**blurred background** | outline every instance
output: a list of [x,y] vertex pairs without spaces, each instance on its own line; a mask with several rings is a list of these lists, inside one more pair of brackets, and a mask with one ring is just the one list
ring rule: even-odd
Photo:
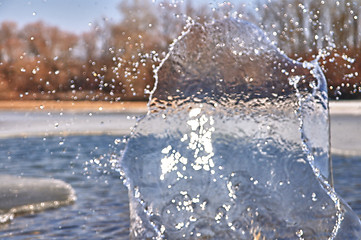
[[102,1],[90,0],[66,1],[46,0],[0,0],[0,100],[98,100],[121,101],[147,100],[149,92],[154,86],[153,69],[165,55],[169,45],[181,32],[188,18],[201,22],[222,18],[230,15],[248,20],[263,28],[274,43],[290,57],[300,60],[312,60],[318,56],[318,61],[324,70],[329,86],[329,95],[331,99],[361,99],[360,52],[361,0],[268,0],[240,1],[185,1],[117,0]]

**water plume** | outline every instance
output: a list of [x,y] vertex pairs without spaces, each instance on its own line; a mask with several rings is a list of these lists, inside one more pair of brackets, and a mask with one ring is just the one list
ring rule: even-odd
[[345,239],[361,238],[360,220],[335,192],[333,187],[329,151],[329,123],[327,89],[325,78],[317,62],[298,62],[289,58],[280,52],[260,29],[248,22],[237,19],[228,18],[205,24],[194,23],[172,44],[168,54],[156,71],[156,85],[150,98],[148,114],[137,124],[130,138],[121,162],[129,189],[131,217],[131,238],[136,239]]

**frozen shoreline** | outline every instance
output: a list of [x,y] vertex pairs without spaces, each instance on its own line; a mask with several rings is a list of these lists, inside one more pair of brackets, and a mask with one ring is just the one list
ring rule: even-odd
[[[132,109],[123,109],[105,110],[96,108],[90,109],[82,109],[82,111],[76,111],[73,109],[62,109],[65,111],[50,111],[42,110],[32,111],[21,110],[13,111],[8,109],[0,111],[0,138],[21,137],[38,137],[57,136],[80,135],[110,135],[119,136],[128,135],[136,122],[136,119],[146,114],[145,102],[136,108]],[[330,101],[331,127],[331,150],[333,154],[344,155],[356,155],[361,156],[361,101]]]
[[342,101],[330,101],[329,107],[330,105],[331,141],[331,153],[335,155],[356,156],[361,156],[361,100],[344,100]]
[[40,111],[32,112],[22,111],[18,112],[8,111],[2,111],[0,114],[0,138],[19,137],[40,137],[55,136],[82,135],[125,135],[129,134],[136,121],[137,116],[141,116],[143,114],[127,113],[117,113],[89,112],[38,112]]
[[330,114],[333,115],[346,115],[361,116],[361,100],[341,100],[339,101],[330,101],[329,105],[330,109]]
[[76,201],[75,191],[70,185],[60,180],[43,178],[34,178],[5,175],[0,175],[0,224],[10,221],[14,216],[14,215],[45,210],[52,208],[56,208],[64,205],[68,205]]

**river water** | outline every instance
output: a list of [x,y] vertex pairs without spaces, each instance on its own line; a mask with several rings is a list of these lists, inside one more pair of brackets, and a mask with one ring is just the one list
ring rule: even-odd
[[104,239],[108,238],[117,239],[128,239],[129,230],[129,216],[127,191],[119,177],[119,173],[108,167],[100,166],[89,162],[105,159],[109,160],[109,155],[115,151],[114,144],[115,136],[86,136],[58,137],[13,138],[0,140],[0,174],[7,174],[61,179],[73,186],[77,195],[77,201],[72,205],[53,210],[17,217],[11,222],[7,224],[0,225],[0,239]]
[[[0,225],[0,239],[129,239],[129,218],[128,195],[127,190],[119,178],[119,174],[111,165],[112,161],[123,147],[119,141],[123,136],[105,135],[94,135],[92,136],[71,136],[65,137],[53,136],[47,137],[9,138],[0,140],[0,174],[8,174],[39,177],[47,177],[61,179],[72,185],[76,191],[78,200],[72,205],[61,208],[23,216],[19,216],[9,223]],[[335,186],[337,191],[351,206],[361,218],[361,174],[361,157],[348,157],[337,155],[333,155]]]

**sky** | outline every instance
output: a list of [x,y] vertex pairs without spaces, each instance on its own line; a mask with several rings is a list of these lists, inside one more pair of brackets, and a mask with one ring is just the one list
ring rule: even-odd
[[85,32],[91,29],[95,22],[100,23],[104,21],[118,22],[121,18],[120,14],[117,8],[121,0],[0,0],[0,23],[4,21],[13,21],[18,23],[19,27],[21,27],[28,23],[41,20],[50,25],[55,25],[59,27],[63,30],[71,31],[77,33]]
[[[123,0],[0,0],[0,23],[4,21],[12,21],[17,22],[19,27],[23,27],[25,24],[41,20],[47,24],[53,26],[53,25],[57,26],[61,29],[77,33],[85,32],[93,28],[94,24],[97,23],[101,24],[105,21],[117,22],[121,20],[121,15],[118,9],[119,4]],[[192,2],[195,6],[200,3],[206,3],[211,7],[216,5],[222,3],[226,0],[195,0]],[[229,2],[247,2],[247,0],[232,0]],[[187,0],[170,0],[170,2],[176,2],[180,3]],[[155,4],[159,4],[163,0],[152,0]]]

